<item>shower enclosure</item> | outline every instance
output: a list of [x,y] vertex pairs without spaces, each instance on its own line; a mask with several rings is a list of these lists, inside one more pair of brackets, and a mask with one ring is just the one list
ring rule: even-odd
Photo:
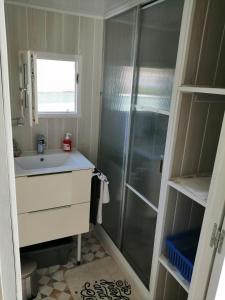
[[136,7],[120,15],[109,19],[105,21],[105,37],[102,114],[100,146],[99,152],[98,165],[108,177],[111,202],[104,206],[103,221],[103,227],[120,250],[143,282],[148,288],[150,278],[159,200],[162,170],[171,98],[183,7],[183,0],[166,0],[162,1],[152,1],[145,5]]

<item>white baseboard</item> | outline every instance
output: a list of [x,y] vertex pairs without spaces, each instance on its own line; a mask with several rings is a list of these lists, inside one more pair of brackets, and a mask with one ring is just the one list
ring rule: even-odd
[[102,226],[98,225],[94,228],[97,237],[103,245],[104,247],[114,259],[123,269],[125,273],[127,273],[133,282],[138,292],[142,297],[140,300],[151,300],[149,291],[147,289],[139,278],[134,271],[130,265],[124,257],[120,251],[115,245],[111,239],[102,227]]

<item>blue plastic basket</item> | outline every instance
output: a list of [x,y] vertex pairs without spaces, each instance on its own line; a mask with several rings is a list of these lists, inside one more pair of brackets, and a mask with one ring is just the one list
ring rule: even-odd
[[199,238],[200,232],[199,228],[198,230],[195,230],[171,236],[166,239],[166,243],[169,261],[174,265],[186,280],[190,282],[193,270],[193,267],[197,249]]

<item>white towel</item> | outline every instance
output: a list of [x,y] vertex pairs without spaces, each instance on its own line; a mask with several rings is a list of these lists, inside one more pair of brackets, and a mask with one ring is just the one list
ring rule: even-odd
[[103,204],[109,203],[110,201],[109,190],[108,186],[109,182],[106,180],[104,179],[107,178],[103,175],[106,178],[102,178],[101,182],[100,191],[100,196],[98,208],[97,221],[98,224],[102,224],[102,208]]

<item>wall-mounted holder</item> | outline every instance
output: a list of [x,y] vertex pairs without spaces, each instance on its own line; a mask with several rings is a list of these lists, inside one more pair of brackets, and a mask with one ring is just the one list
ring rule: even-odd
[[28,119],[29,124],[31,128],[35,122],[36,125],[38,122],[37,112],[36,95],[36,76],[35,78],[36,70],[36,55],[34,52],[28,51],[20,51],[19,54],[19,66],[20,72],[19,76],[20,88],[19,87],[20,95],[20,99],[21,115],[25,121],[25,119]]
[[25,117],[15,117],[17,118],[12,118],[12,126],[14,127],[16,127],[19,126],[17,127],[24,126],[25,121],[24,118]]

